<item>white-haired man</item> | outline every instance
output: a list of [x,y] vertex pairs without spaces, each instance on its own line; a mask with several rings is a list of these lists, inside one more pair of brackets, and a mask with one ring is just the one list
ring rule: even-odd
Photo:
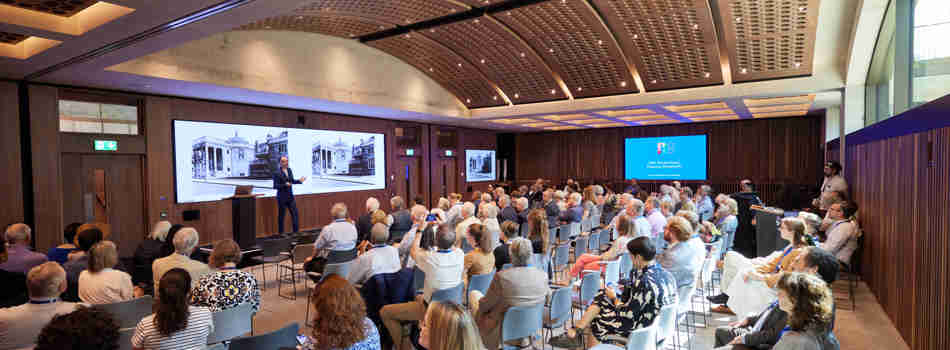
[[334,220],[322,229],[319,236],[314,243],[314,254],[305,261],[305,270],[308,272],[316,272],[322,274],[325,264],[333,264],[346,262],[355,259],[357,255],[357,231],[355,226],[348,220],[347,211],[347,206],[343,203],[335,203],[331,208],[331,216]]
[[27,288],[30,300],[27,304],[5,309],[0,313],[0,349],[32,349],[41,330],[56,315],[71,313],[81,304],[62,302],[58,297],[66,290],[67,284],[65,271],[57,262],[47,262],[32,268],[27,275]]
[[560,216],[560,209],[555,198],[555,192],[553,189],[549,189],[544,192],[542,196],[543,200],[543,207],[546,213],[548,219],[548,223],[550,227],[557,226],[558,217]]
[[371,245],[368,240],[359,246],[359,255],[352,266],[348,279],[353,284],[363,284],[377,274],[398,272],[401,268],[399,257],[399,253],[397,248],[387,244],[389,237],[389,228],[384,224],[378,223],[373,226],[371,233]]
[[412,224],[411,216],[409,211],[406,207],[403,198],[399,196],[395,196],[390,200],[392,211],[388,221],[391,222],[389,229],[396,232],[406,232],[411,228]]
[[30,269],[47,261],[47,256],[40,253],[34,252],[30,249],[31,235],[31,230],[28,225],[21,223],[11,225],[7,228],[5,233],[6,239],[9,245],[7,262],[0,264],[0,269],[12,272],[26,274]]
[[511,205],[511,201],[509,195],[504,195],[498,198],[498,206],[500,209],[500,217],[499,221],[503,223],[505,221],[509,221],[518,222],[518,213],[515,208]]
[[467,236],[469,226],[479,222],[478,218],[475,217],[475,207],[473,203],[469,202],[465,202],[462,207],[460,213],[462,220],[455,228],[456,236],[456,247],[460,247],[463,241],[465,241]]
[[583,216],[583,208],[580,204],[582,199],[581,193],[573,192],[568,197],[567,204],[567,208],[559,214],[559,220],[564,223],[578,223],[582,220]]
[[159,282],[166,272],[175,268],[181,268],[187,271],[191,277],[192,283],[197,282],[199,278],[212,271],[205,263],[189,258],[199,242],[199,233],[192,227],[185,227],[178,231],[175,235],[172,242],[175,248],[175,253],[163,258],[157,259],[152,264],[153,279],[155,290],[157,295]]
[[365,203],[365,213],[359,217],[356,224],[358,235],[358,242],[368,241],[373,226],[372,221],[372,213],[379,209],[380,203],[375,197],[368,197]]
[[709,221],[713,216],[714,212],[714,208],[713,203],[709,195],[711,191],[711,187],[707,185],[701,185],[697,191],[697,197],[700,198],[697,204],[697,212],[700,216],[701,221]]
[[401,243],[399,244],[398,251],[401,259],[405,261],[405,267],[410,268],[416,265],[415,264],[410,255],[412,244],[416,236],[426,225],[426,220],[428,212],[424,206],[420,205],[416,205],[411,208],[410,213],[413,224],[410,229],[402,239]]

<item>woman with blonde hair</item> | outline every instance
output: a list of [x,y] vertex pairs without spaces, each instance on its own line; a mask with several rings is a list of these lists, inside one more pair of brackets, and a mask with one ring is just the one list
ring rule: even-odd
[[462,306],[453,303],[439,302],[433,302],[429,306],[424,319],[421,323],[421,330],[418,343],[429,350],[485,350],[477,325],[472,317]]
[[365,302],[355,287],[342,277],[336,274],[331,274],[318,284],[311,297],[314,305],[315,315],[313,321],[314,326],[311,334],[301,347],[305,350],[336,350],[340,349],[353,350],[377,350],[381,348],[380,341],[380,336],[374,323],[367,317]]
[[492,249],[495,243],[491,233],[487,231],[487,227],[481,224],[476,223],[469,226],[466,238],[470,246],[475,247],[475,249],[467,253],[464,258],[463,277],[463,282],[466,286],[465,290],[467,290],[469,276],[490,273],[494,267],[495,261],[495,256]]
[[118,254],[115,244],[110,241],[99,241],[89,251],[89,259],[88,268],[80,273],[78,281],[78,295],[82,301],[91,304],[106,304],[129,300],[134,297],[133,286],[131,276],[125,272],[113,269],[118,262]]
[[383,210],[377,209],[371,215],[371,224],[374,225],[378,223],[381,223],[389,227],[391,223],[388,216]]
[[578,276],[582,270],[602,270],[607,266],[600,263],[606,261],[613,261],[619,259],[621,255],[627,253],[626,246],[629,241],[636,237],[636,226],[632,217],[628,216],[618,216],[617,230],[618,236],[613,242],[608,251],[601,255],[589,254],[584,254],[576,259],[576,261],[570,271],[570,276],[573,278]]
[[529,212],[527,223],[529,225],[529,229],[527,237],[532,243],[534,254],[548,254],[550,249],[550,243],[549,230],[547,216],[544,209],[534,209]]
[[841,346],[831,331],[831,327],[833,319],[833,297],[831,291],[825,282],[816,276],[804,273],[791,272],[782,274],[776,286],[778,293],[778,304],[780,309],[788,314],[787,325],[773,349],[778,350],[838,350]]

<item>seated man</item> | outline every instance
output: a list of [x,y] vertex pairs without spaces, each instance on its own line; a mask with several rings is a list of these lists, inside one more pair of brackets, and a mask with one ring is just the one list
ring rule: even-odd
[[436,228],[429,225],[424,231],[437,230],[436,237],[437,252],[421,249],[420,244],[422,237],[428,235],[424,232],[415,235],[410,254],[417,267],[425,273],[422,296],[411,302],[387,305],[380,310],[380,316],[395,345],[394,350],[408,349],[403,347],[401,321],[421,321],[424,317],[433,292],[437,290],[452,288],[462,283],[462,274],[464,266],[464,253],[458,248],[454,247],[456,239],[455,233],[450,224],[443,223]]
[[[639,237],[628,242],[627,246],[633,265],[630,278],[624,286],[622,296],[618,299],[613,288],[605,288],[596,295],[593,302],[576,325],[580,332],[574,329],[568,330],[565,334],[552,338],[550,342],[553,346],[565,348],[590,348],[599,343],[615,342],[619,340],[625,342],[633,331],[653,324],[663,307],[669,305],[676,305],[678,301],[674,276],[655,262],[656,251],[650,238]],[[580,333],[587,335],[585,345],[580,337]]]
[[461,221],[456,225],[455,232],[455,236],[457,240],[456,247],[461,247],[466,238],[469,227],[473,224],[480,223],[480,221],[475,215],[476,206],[471,202],[465,202],[460,211],[460,215]]
[[424,206],[420,205],[415,205],[410,210],[412,225],[410,229],[403,238],[397,248],[399,254],[400,260],[407,269],[416,266],[410,255],[412,244],[416,236],[421,234],[426,225],[426,220],[428,212]]
[[570,194],[568,197],[567,206],[566,210],[560,212],[559,215],[558,220],[566,224],[582,222],[583,214],[583,207],[581,204],[582,197],[580,193],[575,192]]
[[348,279],[352,284],[362,285],[374,275],[381,273],[389,273],[398,272],[401,268],[399,257],[399,253],[397,248],[387,244],[389,237],[389,230],[383,223],[377,223],[372,227],[370,236],[372,244],[368,241],[364,241],[359,247],[359,255],[351,267]]
[[0,270],[4,270],[10,272],[25,274],[32,268],[47,261],[46,255],[40,253],[34,252],[30,249],[31,235],[31,228],[25,224],[17,223],[8,227],[5,232],[6,240],[10,245],[7,252],[8,256],[7,261],[0,265]]
[[670,243],[669,248],[656,257],[661,266],[672,274],[676,282],[677,291],[681,288],[692,286],[696,280],[696,274],[700,270],[705,251],[704,249],[696,249],[696,245],[689,241],[692,238],[693,232],[691,224],[685,218],[678,216],[673,216],[668,219],[668,223],[664,231],[664,240]]
[[211,272],[211,269],[205,264],[199,261],[191,259],[190,256],[197,245],[199,238],[198,232],[193,227],[185,227],[178,231],[173,239],[173,243],[175,248],[175,253],[163,258],[156,259],[152,266],[154,286],[155,293],[158,294],[158,287],[159,282],[166,272],[175,268],[180,268],[186,270],[190,275],[193,287],[195,283],[203,276]]
[[825,242],[819,245],[819,246],[835,256],[842,263],[846,265],[850,264],[850,260],[852,255],[857,248],[857,239],[859,235],[857,227],[852,218],[857,211],[857,206],[854,202],[846,201],[831,205],[828,211],[828,216],[833,222],[826,231],[827,238]]
[[[305,271],[322,274],[326,264],[335,264],[350,261],[356,258],[357,253],[356,249],[358,236],[358,233],[355,225],[347,219],[347,206],[342,203],[336,203],[331,208],[331,216],[334,221],[323,228],[318,238],[314,243],[314,254],[307,258],[304,267]],[[317,277],[312,277],[317,282]]]
[[[787,313],[779,309],[777,302],[770,305],[757,315],[748,317],[725,326],[717,327],[715,334],[715,346],[720,350],[769,349],[776,344],[779,339],[783,329],[786,325]],[[839,266],[835,257],[823,249],[816,247],[809,247],[796,257],[789,271],[813,274],[821,278],[829,285],[836,280]]]
[[57,315],[42,329],[37,338],[37,345],[34,350],[103,350],[120,349],[119,342],[120,338],[119,325],[115,318],[109,311],[81,306],[71,313]]
[[501,326],[505,312],[511,307],[537,304],[543,302],[549,289],[547,285],[548,281],[546,273],[540,269],[529,266],[533,255],[533,250],[531,242],[524,238],[518,237],[510,240],[508,246],[509,254],[513,267],[497,272],[484,296],[477,290],[471,291],[469,296],[472,313],[480,331],[482,339],[487,349],[497,349],[499,345]]
[[0,310],[0,349],[20,349],[33,347],[42,328],[56,315],[73,312],[79,304],[60,301],[59,297],[66,289],[67,285],[65,272],[59,264],[54,262],[46,262],[31,269],[27,275],[27,287],[30,300],[27,304]]

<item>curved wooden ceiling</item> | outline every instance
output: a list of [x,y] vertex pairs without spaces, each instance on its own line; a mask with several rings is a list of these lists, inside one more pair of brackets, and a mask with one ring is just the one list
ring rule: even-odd
[[240,27],[245,30],[285,30],[311,32],[359,40],[409,63],[453,93],[467,108],[477,108],[685,88],[724,84],[724,70],[730,70],[733,83],[811,75],[819,0],[719,0],[717,8],[711,8],[708,0],[559,0],[537,1],[473,0],[318,0],[283,16],[269,18]]

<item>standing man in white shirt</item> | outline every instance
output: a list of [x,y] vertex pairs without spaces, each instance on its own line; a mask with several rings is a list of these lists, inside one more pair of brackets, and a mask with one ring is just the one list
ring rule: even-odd
[[63,302],[58,298],[67,289],[66,275],[65,271],[57,262],[47,262],[32,268],[27,275],[27,286],[30,299],[28,303],[0,311],[0,349],[32,349],[41,330],[55,315],[71,313],[81,304]]
[[397,248],[387,244],[389,237],[389,230],[383,223],[377,223],[372,227],[370,238],[372,243],[365,241],[359,247],[359,255],[353,264],[348,279],[350,283],[362,285],[371,278],[374,274],[398,272],[401,268],[399,257],[399,253]]
[[827,211],[835,198],[834,192],[838,192],[847,193],[848,185],[845,179],[840,174],[842,170],[841,164],[836,161],[832,160],[825,163],[823,170],[824,174],[824,179],[820,191],[820,196],[813,200],[813,205],[817,206],[822,211]]
[[420,243],[423,234],[415,235],[410,254],[417,267],[425,273],[425,278],[422,296],[411,302],[386,305],[380,311],[380,316],[393,341],[395,350],[411,349],[411,345],[403,346],[401,321],[421,321],[424,317],[433,291],[455,287],[462,283],[462,277],[464,265],[464,253],[459,249],[454,247],[456,239],[455,233],[448,224],[442,224],[437,227],[428,226],[427,230],[437,229],[436,238],[437,251],[428,251],[421,248]]

